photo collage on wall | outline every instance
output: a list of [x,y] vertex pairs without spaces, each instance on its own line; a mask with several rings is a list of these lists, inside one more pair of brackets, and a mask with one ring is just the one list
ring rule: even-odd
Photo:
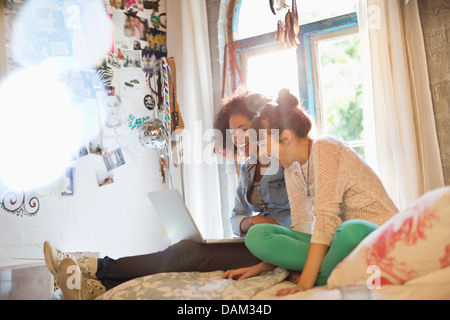
[[[144,154],[145,150],[139,142],[138,131],[144,121],[155,118],[161,118],[161,113],[163,102],[161,82],[161,59],[167,57],[166,38],[166,0],[103,0],[107,14],[113,27],[113,39],[110,50],[98,61],[96,73],[87,75],[96,78],[94,82],[105,89],[104,94],[96,94],[96,100],[97,108],[92,108],[93,112],[91,119],[97,119],[100,127],[96,130],[100,133],[95,140],[89,141],[86,154],[92,154],[102,156],[106,168],[95,172],[99,188],[115,182],[114,170],[126,163],[122,147],[135,156],[140,156]],[[107,145],[106,141],[114,141],[112,149]],[[83,78],[88,74],[84,72]],[[97,124],[92,123],[92,128]]]
[[163,105],[163,94],[161,68],[161,59],[167,57],[166,38],[166,0],[105,0],[106,9],[114,27],[114,41],[110,52],[100,61],[97,76],[103,82],[107,92],[103,105],[106,106],[100,116],[104,123],[103,128],[103,137],[109,137],[114,136],[119,144],[138,157],[144,152],[137,136],[139,128],[147,120],[162,117]]
[[[167,57],[166,38],[166,0],[101,0],[112,25],[113,39],[110,50],[99,59],[95,70],[85,70],[71,74],[68,80],[74,94],[85,114],[86,129],[92,133],[86,135],[92,137],[74,158],[75,160],[89,154],[102,157],[106,168],[95,171],[97,183],[99,187],[115,183],[115,169],[127,164],[122,147],[135,156],[141,156],[147,151],[139,142],[138,132],[145,120],[162,118],[163,104],[164,100],[162,90],[161,59]],[[65,179],[70,187],[62,195],[74,195],[74,168],[69,168],[66,173]]]
[[[102,123],[102,139],[108,139],[112,138],[121,146],[135,156],[142,156],[145,150],[139,140],[139,129],[146,120],[163,118],[163,92],[161,68],[161,58],[167,58],[166,37],[166,0],[104,0],[106,9],[113,26],[113,42],[109,53],[105,55],[98,65],[97,79],[100,79],[106,89],[106,94],[102,99],[99,117]],[[102,176],[109,182],[114,181],[112,168],[108,168],[103,172],[96,172],[100,187],[102,184]],[[110,155],[104,154],[105,164],[110,163],[108,159]],[[117,149],[113,151],[117,155],[121,150]],[[125,164],[123,160],[120,164]]]
[[[98,186],[114,183],[114,171],[127,163],[122,148],[134,156],[143,156],[147,150],[139,141],[139,129],[146,120],[164,118],[164,90],[162,70],[162,59],[167,58],[166,35],[167,18],[166,13],[166,0],[98,0],[96,8],[90,1],[60,0],[46,0],[30,2],[26,0],[19,3],[4,0],[5,36],[7,50],[6,55],[7,75],[32,64],[37,65],[52,57],[62,61],[75,61],[78,54],[98,60],[87,67],[74,67],[64,71],[64,77],[57,78],[68,87],[73,104],[80,112],[83,123],[83,146],[73,154],[72,162],[91,154],[103,158],[104,170],[96,172]],[[105,12],[105,21],[111,22],[112,41],[109,49],[99,56],[93,47],[95,37],[104,32],[97,16]],[[75,195],[76,179],[75,165],[72,164],[62,175],[64,189],[59,185],[54,188],[48,187],[45,194],[58,192],[64,196]],[[25,10],[28,18],[23,21],[25,33],[21,33],[22,38],[18,41],[20,57],[11,52],[10,42],[18,19]],[[91,36],[76,37],[77,32],[82,32]]]

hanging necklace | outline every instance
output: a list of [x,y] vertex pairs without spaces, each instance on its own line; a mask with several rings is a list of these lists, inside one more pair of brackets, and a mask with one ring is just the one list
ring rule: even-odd
[[311,141],[309,139],[308,141],[308,157],[307,161],[308,165],[307,172],[307,178],[305,177],[305,173],[304,173],[302,165],[300,163],[300,167],[302,172],[303,178],[304,178],[306,187],[307,195],[309,197],[311,196],[310,191],[309,174],[309,165],[310,149],[310,145]]

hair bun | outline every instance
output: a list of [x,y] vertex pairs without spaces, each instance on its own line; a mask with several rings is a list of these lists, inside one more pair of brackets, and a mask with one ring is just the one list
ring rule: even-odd
[[290,95],[290,90],[286,88],[282,88],[282,90],[281,88],[278,94],[278,98],[281,98],[286,97]]
[[296,108],[299,106],[299,102],[298,98],[291,94],[289,90],[289,89],[284,88],[279,91],[278,96],[277,102],[280,107],[283,108]]

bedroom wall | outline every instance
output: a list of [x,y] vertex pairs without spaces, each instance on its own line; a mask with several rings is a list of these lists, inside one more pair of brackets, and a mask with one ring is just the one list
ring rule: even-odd
[[[73,195],[63,195],[59,189],[45,189],[32,191],[30,197],[35,195],[39,202],[38,211],[32,215],[9,212],[0,206],[0,261],[16,258],[37,259],[43,258],[42,245],[45,240],[50,240],[66,251],[90,251],[117,258],[128,255],[133,255],[157,251],[165,248],[169,243],[167,235],[147,197],[147,193],[172,187],[168,175],[164,184],[160,172],[159,155],[157,151],[134,144],[120,143],[117,134],[102,135],[102,145],[105,150],[110,151],[120,148],[123,154],[124,164],[112,170],[114,183],[99,186],[97,177],[99,171],[105,172],[105,163],[101,155],[90,153],[72,161],[71,165],[74,169],[74,187],[69,191],[74,191]],[[128,96],[122,95],[122,105],[132,104],[136,101],[142,101],[142,95],[128,92]],[[0,200],[8,202],[12,199],[4,195],[8,192],[7,186],[0,184]],[[179,171],[173,170],[174,187],[179,188]],[[5,62],[1,61],[0,81],[5,72]],[[160,0],[160,8],[165,10],[164,0]],[[122,30],[114,29],[115,33]]]
[[438,139],[440,148],[445,181],[445,185],[450,185],[450,136],[449,132],[450,124],[450,65],[448,58],[450,55],[450,27],[449,23],[450,7],[450,1],[435,1],[419,0],[418,2],[421,21],[423,30],[425,46],[428,63],[430,86],[434,108]]
[[58,194],[38,195],[40,208],[35,216],[19,216],[0,210],[0,261],[15,258],[42,259],[42,245],[44,240],[51,240],[66,251],[90,251],[114,257],[152,252],[166,247],[166,235],[145,193],[165,188],[160,182],[159,167],[151,153],[141,157],[136,157],[124,150],[125,165],[114,173],[114,183],[99,187],[95,175],[96,171],[104,168],[103,159],[94,155],[88,155],[75,162],[75,194],[71,196],[62,196]]

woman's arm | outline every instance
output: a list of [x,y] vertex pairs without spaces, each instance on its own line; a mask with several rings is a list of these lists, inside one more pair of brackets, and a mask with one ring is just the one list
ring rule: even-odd
[[247,174],[243,172],[245,166],[241,166],[241,173],[235,196],[235,204],[232,210],[230,220],[232,228],[233,233],[238,236],[244,236],[249,229],[242,228],[241,224],[243,220],[252,216],[252,211],[247,202],[245,198],[245,190],[248,183],[243,176]]
[[311,243],[305,265],[298,282],[297,286],[284,289],[278,291],[276,295],[279,296],[283,296],[311,289],[314,285],[318,275],[320,268],[322,262],[328,250],[329,246],[321,244]]
[[255,216],[245,218],[241,220],[240,228],[242,233],[242,234],[246,234],[250,228],[254,225],[259,224],[274,224],[279,225],[279,223],[273,219],[259,215],[255,215]]

